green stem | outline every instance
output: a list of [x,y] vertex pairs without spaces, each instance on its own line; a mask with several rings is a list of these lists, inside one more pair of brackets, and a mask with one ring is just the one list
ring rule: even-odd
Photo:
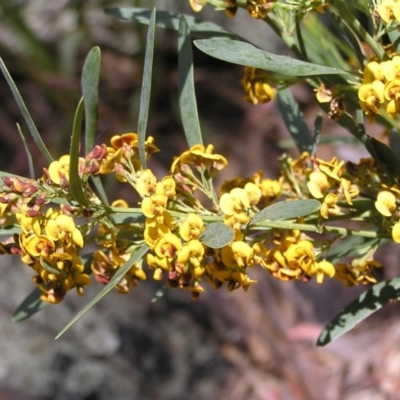
[[343,237],[350,236],[356,236],[370,238],[377,238],[392,239],[391,234],[385,232],[381,232],[360,230],[356,230],[334,226],[328,226],[324,225],[320,226],[311,225],[294,223],[289,221],[265,221],[254,226],[250,229],[258,229],[261,227],[266,228],[285,229],[305,231],[311,232],[315,232],[320,234],[325,233],[335,233]]
[[[263,230],[262,228],[294,230],[313,232],[320,234],[325,233],[335,233],[343,237],[350,236],[356,236],[368,238],[375,238],[392,239],[391,233],[361,230],[356,230],[342,227],[322,225],[320,226],[296,223],[289,221],[264,221],[255,225],[250,225],[249,230]],[[110,207],[110,211],[117,213],[138,214],[142,214],[141,208],[126,208]],[[202,216],[203,221],[210,223],[223,221],[224,216]],[[186,214],[181,212],[178,212],[167,210],[173,217],[184,218]]]

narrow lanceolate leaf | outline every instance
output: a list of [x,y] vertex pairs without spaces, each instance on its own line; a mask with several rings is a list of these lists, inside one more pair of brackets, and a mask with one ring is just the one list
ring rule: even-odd
[[29,318],[41,310],[49,304],[49,303],[40,299],[42,293],[39,288],[35,288],[25,299],[13,314],[13,321],[18,322],[22,321]]
[[98,176],[93,176],[92,174],[91,179],[91,181],[93,184],[96,190],[99,197],[103,203],[104,204],[108,206],[109,204],[108,198],[103,184],[100,177]]
[[311,214],[319,210],[321,205],[320,202],[314,199],[307,200],[296,200],[284,201],[278,202],[269,206],[265,208],[255,215],[251,222],[252,226],[253,225],[260,222],[269,220],[274,221],[298,218]]
[[137,262],[141,260],[148,250],[148,246],[143,244],[132,256],[118,271],[100,293],[71,320],[56,337],[55,339],[57,339],[63,334],[82,316],[91,308],[102,298],[116,286],[132,266]]
[[304,120],[304,118],[297,101],[295,99],[290,88],[286,88],[278,91],[277,100],[279,109],[285,124],[297,147],[300,153],[307,151],[311,153],[313,146],[313,140],[309,129]]
[[[196,34],[205,37],[214,37],[218,36],[223,37],[228,37],[240,39],[240,37],[220,26],[214,23],[210,22],[201,21],[197,18],[192,16],[183,14],[183,15],[187,22],[191,32],[196,32]],[[122,8],[106,8],[105,13],[121,19],[133,21],[145,24],[149,24],[151,14],[151,10],[143,8]],[[156,22],[157,27],[175,30],[178,31],[180,22],[181,14],[164,11],[157,11]]]
[[231,242],[234,238],[234,231],[228,226],[221,222],[216,222],[208,225],[202,233],[199,238],[200,242],[207,246],[211,248],[221,248],[225,246]]
[[24,135],[19,124],[17,122],[17,128],[24,146],[28,161],[29,170],[31,179],[34,179],[35,177],[34,167],[33,162],[32,156],[27,143]]
[[316,153],[317,149],[317,147],[321,139],[321,134],[323,121],[323,117],[321,113],[319,113],[316,118],[314,122],[313,136],[312,141],[312,145],[311,156],[314,157]]
[[240,65],[258,68],[289,76],[302,76],[347,74],[347,72],[339,69],[311,63],[298,60],[291,57],[278,55],[264,51],[244,41],[220,38],[213,38],[211,39],[195,40],[194,43],[201,51],[215,58],[223,60],[232,63]]
[[139,156],[142,168],[146,170],[145,141],[146,131],[148,119],[150,99],[152,79],[153,58],[154,50],[155,25],[156,9],[153,9],[147,34],[146,49],[145,53],[144,68],[142,83],[139,114],[138,121]]
[[49,272],[56,275],[61,274],[64,272],[59,270],[58,269],[53,267],[53,266],[46,262],[46,261],[41,255],[40,259],[40,263],[43,268]]
[[85,120],[85,154],[87,154],[93,149],[98,120],[98,100],[99,102],[98,90],[100,67],[101,55],[99,47],[93,47],[88,54],[85,61],[82,72],[82,79],[81,84],[82,90],[82,94],[84,98]]
[[368,137],[365,145],[367,149],[372,156],[378,164],[384,167],[389,175],[396,180],[400,182],[400,158],[395,154],[393,150],[383,143],[372,137]]
[[187,23],[183,15],[180,20],[178,47],[178,79],[179,101],[181,116],[185,134],[190,149],[194,145],[203,143],[197,108],[194,83],[192,51],[192,45],[190,33]]
[[21,96],[15,84],[4,63],[0,57],[0,67],[7,82],[13,94],[14,98],[25,121],[36,145],[43,156],[49,164],[54,160],[44,143],[31,117]]
[[81,205],[85,207],[90,206],[88,201],[82,185],[82,181],[79,172],[79,153],[81,133],[81,129],[83,114],[84,107],[82,98],[79,103],[76,111],[74,120],[70,153],[69,183],[70,191],[74,199]]
[[349,305],[332,320],[325,328],[318,339],[317,344],[319,346],[324,346],[346,333],[356,326],[361,321],[380,309],[382,307],[389,302],[400,300],[400,278],[395,278],[391,280],[378,283],[372,286],[369,290],[365,292],[356,300]]

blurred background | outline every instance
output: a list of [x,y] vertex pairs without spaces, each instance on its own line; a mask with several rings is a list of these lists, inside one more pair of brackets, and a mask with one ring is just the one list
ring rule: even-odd
[[[2,256],[0,288],[0,400],[127,400],[131,399],[182,400],[361,400],[400,399],[400,328],[397,305],[389,306],[362,323],[352,332],[323,349],[314,344],[324,326],[342,308],[364,291],[365,287],[349,289],[332,280],[319,287],[316,283],[280,283],[261,271],[254,271],[253,277],[260,281],[246,293],[208,290],[194,303],[186,292],[169,290],[159,301],[151,302],[162,285],[146,281],[126,296],[111,292],[55,343],[54,337],[101,288],[97,282],[89,287],[84,298],[77,298],[72,292],[60,306],[49,306],[28,321],[13,323],[11,319],[14,310],[32,289],[31,272],[15,258]],[[93,45],[101,47],[100,112],[97,144],[107,143],[112,135],[136,130],[147,27],[112,18],[103,12],[104,7],[135,6],[193,14],[186,0],[145,1],[69,0],[0,0],[0,55],[12,75],[45,142],[55,158],[68,152],[74,111],[80,97],[80,72],[87,53]],[[206,143],[212,143],[229,161],[229,167],[221,174],[220,181],[238,176],[250,176],[261,169],[270,178],[277,178],[276,158],[283,152],[281,145],[289,136],[274,103],[257,106],[245,102],[241,86],[242,68],[207,57],[194,48],[195,77],[200,119]],[[171,31],[157,30],[152,95],[148,130],[162,151],[151,160],[151,167],[160,178],[167,173],[172,157],[187,149],[180,120],[177,98],[177,34]],[[0,170],[28,176],[28,164],[16,127],[19,122],[30,143],[38,176],[46,164],[30,139],[22,118],[4,78],[0,75]],[[197,17],[219,23],[266,50],[283,54],[287,52],[263,22],[253,20],[243,11],[231,20],[207,7]],[[366,153],[361,147],[321,145],[318,157],[329,159],[334,155],[355,162]],[[399,247],[385,246],[377,257],[384,264],[383,279],[398,276]],[[294,92],[310,125],[318,111],[313,104],[311,90],[296,85]],[[130,198],[132,189],[118,185],[111,179],[106,184],[111,200],[119,197]],[[346,135],[335,123],[325,120],[324,131],[334,135]],[[284,149],[295,155],[295,149]]]

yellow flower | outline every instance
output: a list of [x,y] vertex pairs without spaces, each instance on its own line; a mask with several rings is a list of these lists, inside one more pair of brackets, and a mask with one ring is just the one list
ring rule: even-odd
[[213,171],[218,171],[224,169],[228,164],[226,158],[218,154],[213,154],[214,148],[213,144],[206,147],[202,145],[195,145],[189,150],[184,152],[180,157],[176,157],[173,162],[170,170],[173,174],[178,172],[182,165],[188,164],[189,165],[193,164],[197,167],[202,169],[206,168],[210,166]]
[[175,235],[171,233],[166,233],[155,243],[154,250],[157,256],[161,258],[166,258],[169,262],[174,258],[177,252],[181,249],[182,245],[181,240]]
[[251,67],[244,67],[244,75],[241,82],[245,91],[248,95],[244,98],[248,101],[251,102],[255,105],[259,103],[267,103],[275,98],[276,94],[276,89],[270,86],[269,80],[271,79],[266,71],[259,69]]
[[189,0],[190,7],[191,7],[193,11],[198,12],[200,12],[204,6],[204,5],[206,1],[198,0]]
[[251,182],[250,182],[245,185],[244,189],[247,194],[247,195],[250,205],[257,205],[260,200],[261,194],[262,194],[260,188],[255,184]]
[[[57,185],[66,186],[69,181],[70,155],[64,155],[58,160],[54,161],[49,165],[48,172],[50,178],[53,183]],[[80,172],[84,171],[83,170],[84,164],[84,159],[80,158],[79,160],[80,164]]]
[[389,23],[395,19],[399,20],[399,18],[395,17],[394,12],[394,8],[396,4],[393,0],[383,0],[381,4],[378,5],[377,10],[378,13],[381,18],[387,23]]
[[275,0],[247,0],[247,9],[251,17],[257,19],[264,19],[272,8],[272,2],[277,1]]
[[146,217],[151,218],[157,216],[161,216],[164,212],[167,204],[168,198],[165,194],[157,193],[149,197],[144,198],[141,205],[141,209],[143,213]]
[[325,260],[323,260],[317,263],[314,263],[310,271],[310,276],[316,276],[317,283],[322,284],[324,279],[324,275],[326,275],[330,277],[331,278],[334,276],[336,271],[334,266],[329,262]]
[[354,186],[356,185],[351,185],[351,182],[343,178],[340,179],[341,184],[341,188],[343,191],[346,200],[348,204],[352,205],[352,199],[353,199],[359,196],[359,191],[357,187]]
[[147,245],[152,248],[155,244],[157,240],[158,240],[162,237],[167,233],[170,233],[170,228],[166,225],[157,222],[155,218],[147,218],[146,221],[144,233],[144,238]]
[[41,256],[45,258],[49,257],[55,249],[55,244],[51,239],[46,236],[42,235],[37,236],[33,235],[27,238],[22,237],[22,243],[23,247],[28,254],[33,257],[39,257]]
[[378,63],[377,61],[373,61],[368,63],[364,69],[363,73],[364,77],[364,84],[371,83],[375,81],[379,81],[384,82],[385,78],[384,71],[384,64],[386,63]]
[[177,258],[178,263],[183,266],[184,266],[188,263],[195,267],[199,267],[203,259],[204,253],[204,247],[199,240],[191,240],[184,244],[179,251]]
[[[162,181],[157,184],[157,192],[163,193],[167,195],[168,199],[173,199],[176,195],[176,183],[174,179],[170,176],[167,176],[162,179]],[[158,186],[162,187],[162,191],[158,191]]]
[[237,267],[243,268],[252,265],[252,250],[250,246],[246,243],[242,241],[233,242],[231,246],[226,246],[222,249],[221,254],[221,259],[224,265],[229,268],[233,269]]
[[149,268],[155,269],[153,277],[156,280],[161,280],[163,276],[163,271],[171,271],[172,269],[172,265],[171,261],[167,258],[166,257],[162,257],[148,253],[146,257],[147,265],[148,263]]
[[393,214],[397,207],[396,200],[396,198],[394,194],[388,191],[382,191],[378,193],[377,199],[375,203],[375,206],[378,211],[378,212],[387,217],[389,217]]
[[48,237],[54,241],[60,240],[65,241],[71,240],[75,244],[80,247],[83,247],[84,243],[83,237],[80,231],[76,227],[74,222],[72,218],[66,215],[60,214],[55,217],[54,219],[50,218],[46,223],[45,228],[45,232]]
[[316,94],[316,98],[319,103],[327,103],[331,101],[333,97],[332,90],[324,84],[321,84],[317,89],[313,89]]
[[313,171],[309,176],[309,182],[307,183],[307,187],[313,197],[317,199],[324,197],[324,193],[330,186],[327,176],[322,172],[320,171]]
[[204,228],[204,223],[202,219],[198,215],[193,213],[189,213],[186,220],[182,222],[179,228],[179,233],[182,239],[186,241],[192,240],[194,239],[198,239],[201,233]]
[[290,269],[295,270],[299,268],[305,272],[308,276],[312,276],[312,268],[315,261],[313,253],[313,245],[310,241],[302,240],[297,243],[290,245],[284,254],[287,260],[287,263]]
[[393,239],[396,243],[400,243],[400,222],[398,222],[393,226],[392,231],[392,235]]
[[228,193],[224,193],[221,197],[219,202],[221,210],[225,215],[233,215],[241,212],[246,209],[250,208],[250,201],[247,193],[245,189],[239,188],[234,188]]
[[400,109],[400,77],[386,83],[384,87],[384,94],[385,98],[389,101],[386,107],[386,111],[389,116],[393,118],[399,113]]
[[384,103],[385,99],[384,92],[385,86],[382,81],[375,80],[371,83],[361,85],[358,92],[358,96],[361,104],[363,108],[367,108],[371,111],[376,114],[380,114],[379,107],[380,104]]
[[146,170],[140,171],[137,174],[136,191],[142,196],[147,196],[155,193],[156,189],[157,180],[155,176],[152,172],[151,170],[147,169]]

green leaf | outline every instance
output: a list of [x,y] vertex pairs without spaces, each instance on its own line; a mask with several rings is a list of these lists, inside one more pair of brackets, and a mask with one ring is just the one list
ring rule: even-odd
[[397,129],[393,129],[390,131],[389,138],[390,148],[392,149],[396,156],[400,158],[400,135],[398,130]]
[[391,280],[378,283],[372,286],[369,290],[365,292],[356,300],[349,305],[334,318],[324,329],[318,339],[317,344],[319,346],[324,346],[329,343],[338,338],[352,329],[360,322],[378,310],[390,301],[398,301],[400,298],[400,278],[395,278]]
[[367,149],[378,164],[384,167],[386,171],[390,176],[396,180],[400,180],[400,158],[395,154],[393,150],[388,147],[388,146],[372,137],[367,136],[366,147]]
[[264,51],[248,43],[238,40],[214,38],[212,39],[195,40],[194,43],[201,51],[213,57],[229,62],[240,65],[258,68],[278,73],[282,75],[293,76],[305,76],[339,74],[348,74],[345,71],[338,69],[310,63],[298,60],[291,57],[278,55]]
[[396,54],[400,52],[400,32],[396,29],[393,30],[388,33],[388,37],[389,36],[391,42],[396,50]]
[[29,170],[31,179],[34,179],[35,177],[34,167],[31,153],[27,144],[26,140],[19,124],[17,122],[17,128],[24,146],[28,161]]
[[304,120],[304,117],[297,102],[294,97],[290,88],[286,88],[278,90],[277,99],[279,109],[284,122],[300,153],[307,151],[311,153],[313,146],[313,140],[309,129]]
[[31,117],[21,96],[18,90],[2,59],[0,57],[0,67],[7,82],[13,94],[14,98],[25,121],[36,145],[43,156],[47,161],[49,163],[53,162],[53,158],[49,152],[42,139]]
[[85,207],[89,207],[89,203],[83,188],[82,184],[82,180],[79,174],[79,151],[80,145],[81,129],[83,114],[83,97],[79,103],[76,111],[73,125],[73,129],[70,153],[69,183],[70,192],[75,200],[81,205]]
[[108,197],[103,184],[100,177],[98,176],[93,176],[93,174],[90,178],[101,200],[105,205],[109,205]]
[[138,140],[139,156],[142,168],[145,169],[147,168],[145,152],[145,140],[149,109],[151,90],[153,61],[154,47],[155,27],[156,9],[154,9],[152,13],[147,35],[146,48],[145,54],[144,67],[140,100],[140,105],[138,121]]
[[98,102],[99,100],[98,91],[100,68],[101,55],[99,47],[93,47],[88,54],[85,60],[82,72],[82,82],[81,80],[82,94],[84,99],[85,117],[85,154],[87,154],[93,149],[98,121]]
[[116,286],[128,271],[134,264],[142,259],[149,249],[147,245],[143,245],[134,252],[131,258],[122,266],[109,282],[95,298],[91,301],[68,323],[56,337],[55,339],[57,339],[63,334],[82,316],[109,292]]
[[253,225],[260,222],[268,220],[272,221],[298,218],[304,216],[311,214],[319,210],[321,205],[320,202],[314,199],[307,200],[299,200],[281,201],[273,204],[265,208],[255,215],[250,223]]
[[19,322],[29,318],[41,310],[49,304],[49,303],[40,299],[42,293],[39,288],[35,288],[25,299],[17,309],[14,313],[12,318],[14,322]]
[[3,236],[7,236],[9,237],[15,234],[17,234],[21,233],[21,227],[19,226],[10,225],[12,226],[8,227],[0,228],[0,235]]
[[[317,149],[317,147],[321,139],[321,133],[323,121],[323,117],[321,113],[319,113],[316,118],[314,122],[313,136],[312,141],[312,145],[311,156],[314,157],[316,153]],[[334,137],[333,137],[335,141],[338,138]]]
[[188,25],[183,15],[180,20],[178,47],[178,79],[179,103],[182,121],[186,138],[189,148],[197,144],[203,144],[201,131],[197,109],[193,71],[192,44]]
[[[184,16],[188,24],[190,31],[202,36],[205,37],[216,37],[214,36],[230,37],[240,39],[240,37],[220,26],[211,22],[204,22],[195,17],[188,15],[175,13],[164,11],[157,11],[156,22],[157,27],[179,31],[180,17]],[[149,24],[151,14],[151,10],[143,8],[125,8],[122,7],[118,8],[106,8],[104,13],[121,19],[138,22],[144,24]]]
[[329,252],[327,259],[329,261],[333,264],[335,264],[348,257],[359,257],[365,254],[369,251],[378,246],[382,241],[375,238],[372,239],[368,238],[354,236],[352,237],[347,236],[339,243],[332,249]]
[[53,274],[54,274],[58,275],[63,273],[63,271],[57,270],[59,269],[53,267],[51,264],[47,263],[45,259],[41,256],[40,259],[40,263],[43,268],[47,271]]
[[233,229],[221,222],[216,222],[208,225],[202,233],[199,238],[200,242],[207,246],[211,248],[221,248],[225,246],[231,242],[234,238],[234,233]]

